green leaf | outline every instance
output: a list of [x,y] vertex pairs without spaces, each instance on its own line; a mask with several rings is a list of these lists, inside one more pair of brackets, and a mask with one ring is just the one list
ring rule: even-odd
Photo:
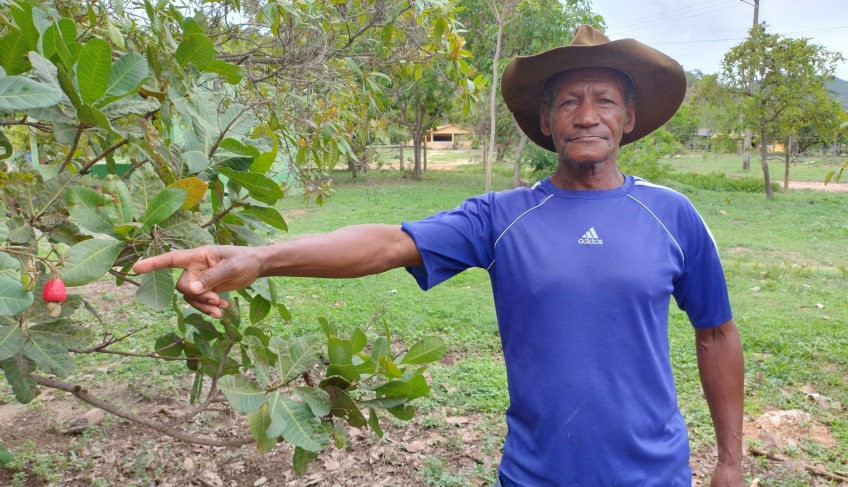
[[371,408],[369,412],[368,426],[372,428],[379,438],[382,438],[384,434],[382,429],[379,424],[379,419],[376,413],[375,409]]
[[266,353],[268,352],[266,348],[263,344],[261,338],[253,335],[247,335],[249,357],[253,364],[254,369],[254,373],[258,381],[265,387],[270,387],[271,383],[270,368]]
[[285,220],[279,211],[273,208],[256,206],[248,206],[243,212],[254,216],[263,222],[271,226],[280,230],[287,231],[288,229]]
[[102,128],[113,134],[117,133],[113,128],[107,116],[99,110],[87,104],[84,104],[77,108],[77,116],[80,121],[88,125]]
[[42,214],[61,204],[64,195],[71,185],[79,182],[80,178],[78,175],[65,172],[52,178],[45,182],[44,193],[38,202],[36,215]]
[[285,441],[295,446],[311,451],[321,451],[330,440],[326,433],[317,434],[319,431],[320,421],[306,404],[288,398],[275,391],[269,400],[272,423],[265,436],[272,437],[282,436]]
[[19,326],[0,326],[0,362],[16,355],[23,345],[26,339]]
[[275,204],[279,199],[284,197],[285,194],[277,183],[271,179],[261,174],[248,172],[243,172],[224,167],[219,169],[220,173],[226,176],[232,181],[245,188],[252,197],[269,205]]
[[91,38],[84,46],[80,54],[76,70],[77,83],[83,104],[92,105],[105,94],[110,78],[111,62],[111,48],[107,41],[97,38]]
[[360,406],[365,407],[387,409],[396,407],[403,404],[407,401],[407,397],[385,397],[383,398],[378,398],[362,401],[360,402]]
[[253,299],[250,305],[249,317],[251,324],[255,324],[261,321],[269,314],[271,307],[271,303],[261,296],[257,295]]
[[18,215],[8,220],[7,223],[9,233],[8,238],[9,241],[30,247],[35,241],[35,233],[33,229],[22,216]]
[[18,28],[30,51],[36,51],[39,37],[39,32],[33,20],[33,16],[32,5],[26,2],[20,2],[11,6],[11,14]]
[[[84,346],[91,338],[90,329],[83,326],[78,325],[69,319],[58,319],[60,320],[30,326],[27,331],[30,336],[43,340],[56,342],[67,348],[76,348]],[[70,298],[63,306],[63,314],[69,306]]]
[[376,368],[379,364],[380,358],[388,355],[389,352],[388,341],[385,337],[378,337],[372,345],[372,349],[371,358],[372,363]]
[[16,399],[21,403],[25,404],[31,402],[34,398],[40,394],[36,380],[28,373],[35,370],[35,364],[21,353],[15,356],[0,362],[7,380],[11,386]]
[[123,36],[119,30],[111,21],[107,21],[107,33],[110,39],[117,48],[122,50],[125,49],[125,44]]
[[277,363],[278,374],[282,382],[286,382],[298,376],[311,367],[318,353],[322,347],[320,340],[315,335],[307,335],[295,341],[288,350],[288,356],[284,358],[280,357]]
[[149,204],[144,214],[140,220],[148,228],[153,225],[160,224],[177,211],[182,206],[187,194],[184,188],[173,187],[166,188],[157,194]]
[[444,340],[439,337],[427,337],[422,340],[411,347],[400,362],[400,364],[418,364],[434,362],[442,358],[446,352],[446,348]]
[[293,318],[291,314],[285,305],[281,303],[275,303],[275,306],[278,312],[278,313],[283,320],[289,321]]
[[194,33],[184,38],[180,43],[174,55],[180,66],[186,66],[189,62],[193,62],[201,70],[205,69],[213,59],[215,51],[214,45],[210,39],[201,33]]
[[319,417],[328,415],[330,413],[331,405],[330,395],[322,389],[318,388],[302,386],[297,386],[293,388],[293,390],[297,396],[301,398],[310,408],[314,414],[314,415]]
[[48,373],[56,375],[58,377],[63,378],[73,374],[75,367],[75,361],[66,348],[59,344],[51,341],[44,340],[39,337],[30,337],[30,340],[24,345],[22,350],[25,355],[36,363],[40,369]]
[[306,471],[310,462],[318,457],[318,453],[298,447],[296,447],[293,456],[293,469],[297,475],[302,477]]
[[[127,186],[118,175],[110,174],[103,179],[102,186],[105,201],[107,207],[113,207],[115,215],[119,224],[127,224],[133,222],[133,204],[132,195]],[[108,193],[112,198],[105,197]]]
[[426,396],[426,395],[430,394],[430,388],[424,376],[422,375],[416,375],[407,380],[411,391],[406,400],[410,401],[417,398]]
[[229,84],[236,85],[241,81],[243,77],[241,67],[219,60],[213,59],[203,68],[203,71],[219,74],[225,78]]
[[147,166],[140,170],[134,171],[130,177],[130,185],[133,204],[133,211],[135,216],[139,218],[144,214],[147,209],[149,202],[153,200],[155,196],[165,188],[164,184],[154,171]]
[[149,69],[146,61],[141,54],[135,52],[131,52],[122,56],[111,66],[106,91],[103,99],[98,102],[97,106],[102,107],[114,101],[136,93],[139,89],[149,77]]
[[89,188],[78,186],[68,188],[65,197],[68,211],[71,217],[78,223],[90,231],[98,233],[110,233],[114,227],[114,225],[105,208],[105,201],[102,195]]
[[258,450],[261,453],[269,453],[277,443],[277,437],[268,438],[266,433],[272,422],[269,411],[270,410],[268,402],[264,402],[260,408],[246,415],[248,425]]
[[42,53],[45,57],[54,61],[58,59],[57,64],[61,63],[64,68],[70,69],[74,63],[71,54],[63,37],[62,29],[55,23],[45,30],[42,35]]
[[355,327],[351,334],[352,352],[355,354],[360,353],[364,349],[367,344],[367,337],[363,331],[359,327]]
[[4,275],[0,275],[0,316],[14,316],[30,307],[33,302],[34,298],[31,292],[24,291],[20,281]]
[[337,365],[348,365],[352,364],[353,350],[353,345],[350,341],[341,339],[337,337],[330,337],[328,340],[328,352],[330,364]]
[[65,68],[60,65],[55,65],[56,69],[56,74],[57,80],[62,91],[68,98],[73,106],[77,109],[83,105],[83,103],[73,81]]
[[331,412],[334,416],[346,419],[351,426],[356,427],[361,427],[366,425],[367,421],[353,400],[347,392],[335,386],[329,386],[325,388],[331,398]]
[[111,269],[122,248],[122,243],[112,238],[95,238],[78,243],[69,249],[66,254],[69,259],[69,263],[62,273],[66,286],[80,286],[101,277]]
[[405,397],[411,395],[411,388],[409,383],[398,380],[394,380],[381,385],[374,389],[374,391],[386,397]]
[[5,70],[7,76],[17,75],[29,71],[32,67],[26,56],[29,50],[24,38],[17,34],[12,33],[0,38],[0,64]]
[[61,99],[61,91],[56,87],[34,81],[28,78],[17,76],[7,76],[5,77],[0,77],[0,110],[23,110],[42,107],[48,107],[57,104]]
[[259,386],[242,375],[228,375],[218,379],[218,386],[224,394],[232,407],[237,411],[245,414],[255,411],[261,407],[266,401],[265,392]]
[[398,419],[405,421],[409,421],[414,417],[415,413],[415,408],[412,406],[407,405],[403,406],[397,406],[393,408],[388,408],[387,411]]
[[14,454],[1,445],[0,446],[0,466],[4,466],[10,463],[14,458]]
[[143,304],[157,310],[163,310],[169,308],[175,292],[173,274],[171,269],[160,269],[142,275],[140,284],[136,294],[136,299]]

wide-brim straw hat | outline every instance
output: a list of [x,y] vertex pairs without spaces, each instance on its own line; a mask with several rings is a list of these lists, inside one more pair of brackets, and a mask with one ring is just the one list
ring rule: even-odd
[[503,99],[523,131],[536,144],[551,151],[556,151],[552,138],[541,133],[540,116],[540,106],[544,103],[543,85],[552,75],[572,69],[596,67],[616,69],[629,75],[635,87],[635,126],[631,132],[623,135],[621,146],[642,138],[661,126],[673,116],[683,101],[687,85],[685,73],[679,63],[659,51],[632,39],[610,41],[603,33],[588,25],[580,25],[575,32],[573,40],[569,45],[555,48],[533,56],[517,56],[510,61],[503,72],[501,87]]

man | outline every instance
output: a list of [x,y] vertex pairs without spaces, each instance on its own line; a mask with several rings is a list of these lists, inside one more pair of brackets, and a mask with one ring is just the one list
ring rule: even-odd
[[716,429],[718,460],[711,486],[745,486],[741,469],[742,442],[743,360],[738,332],[731,315],[724,278],[714,241],[700,216],[682,195],[619,172],[616,161],[619,146],[643,137],[667,121],[679,107],[686,89],[685,76],[676,61],[632,39],[611,41],[590,26],[579,27],[571,44],[534,56],[513,59],[504,71],[502,94],[517,121],[533,142],[558,153],[560,162],[555,174],[534,186],[467,199],[459,208],[400,226],[363,225],[344,228],[317,238],[258,248],[209,247],[166,254],[136,263],[137,273],[171,266],[185,269],[176,286],[191,305],[217,318],[227,304],[215,293],[245,287],[261,276],[356,277],[405,266],[425,290],[471,266],[486,268],[491,277],[508,376],[511,403],[507,415],[508,433],[497,483],[506,487],[567,486],[691,486],[687,430],[678,409],[669,357],[667,322],[670,295],[687,313],[695,329],[700,376]]

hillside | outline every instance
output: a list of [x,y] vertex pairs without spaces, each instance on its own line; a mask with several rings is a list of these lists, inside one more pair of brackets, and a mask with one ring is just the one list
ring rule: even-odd
[[840,79],[835,77],[832,83],[828,84],[828,88],[834,92],[840,101],[844,109],[848,110],[848,81]]

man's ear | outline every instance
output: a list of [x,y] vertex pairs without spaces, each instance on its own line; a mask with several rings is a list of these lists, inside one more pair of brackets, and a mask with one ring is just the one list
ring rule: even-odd
[[626,109],[625,123],[623,132],[626,134],[631,132],[635,126],[635,121],[636,117],[635,110],[635,100],[631,100]]
[[550,108],[544,103],[540,105],[540,128],[542,133],[547,136],[551,136],[552,134],[549,117],[550,113]]

